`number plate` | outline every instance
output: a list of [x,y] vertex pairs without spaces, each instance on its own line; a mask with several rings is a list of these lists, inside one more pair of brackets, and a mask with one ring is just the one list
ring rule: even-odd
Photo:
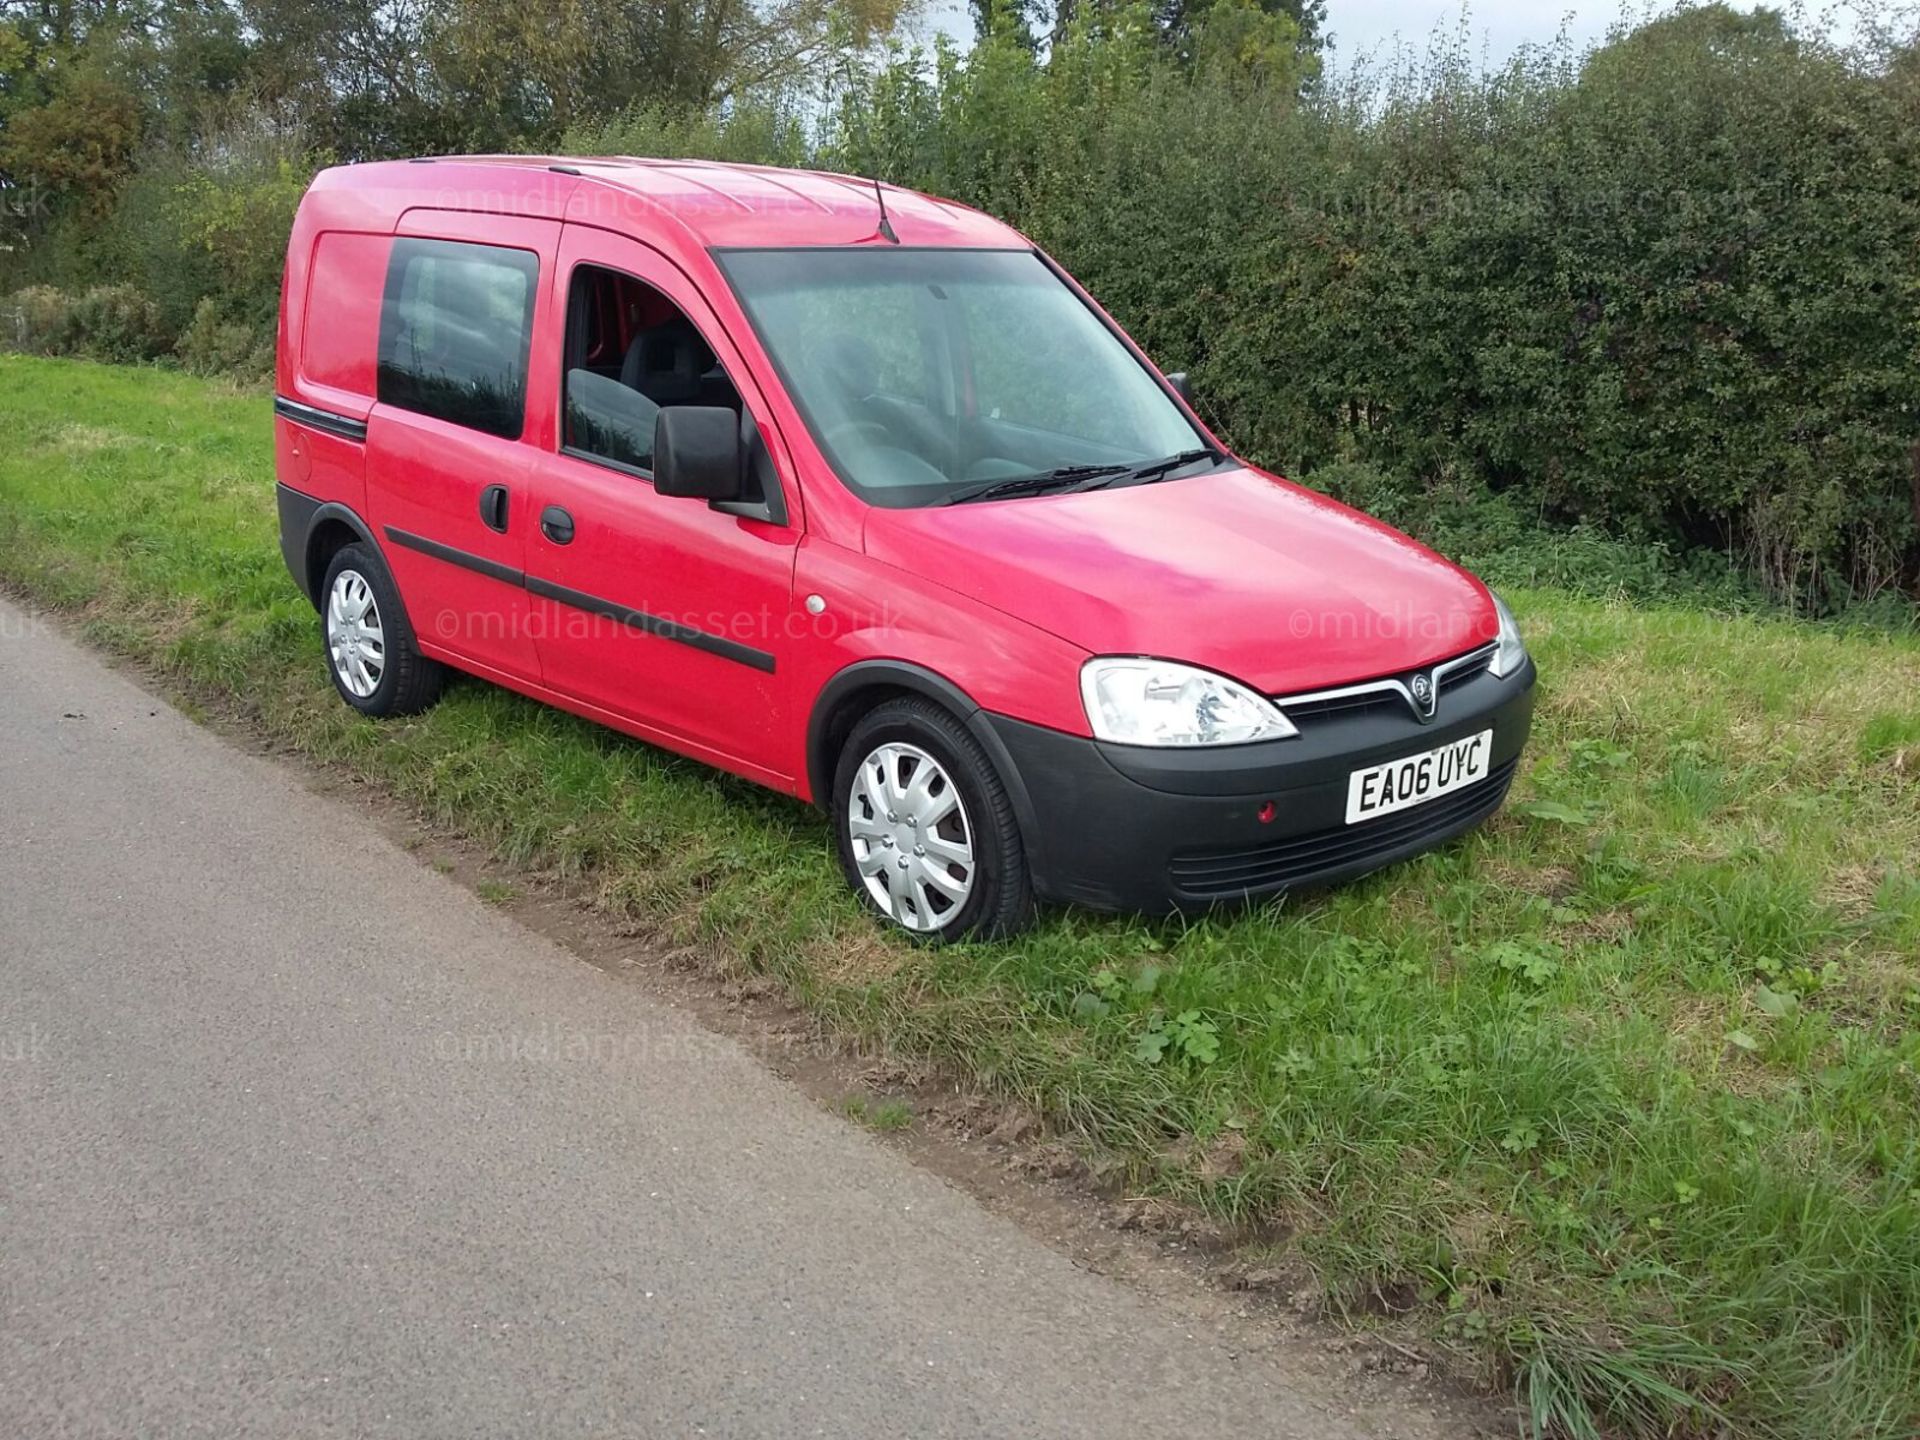
[[1422,753],[1351,773],[1346,821],[1350,825],[1422,804],[1485,779],[1491,770],[1492,729]]

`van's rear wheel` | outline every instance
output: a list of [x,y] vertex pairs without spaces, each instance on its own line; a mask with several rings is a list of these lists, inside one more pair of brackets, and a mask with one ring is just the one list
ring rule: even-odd
[[1020,835],[1004,786],[978,742],[950,712],[930,701],[910,696],[878,706],[855,725],[839,760],[832,801],[838,851],[848,882],[871,910],[922,941],[1002,936],[1024,927],[1032,912],[1031,883]]
[[364,714],[377,717],[414,713],[430,706],[438,698],[444,679],[444,667],[421,653],[396,587],[376,551],[357,543],[344,546],[331,560],[323,587],[321,607],[325,651],[330,674],[343,700]]

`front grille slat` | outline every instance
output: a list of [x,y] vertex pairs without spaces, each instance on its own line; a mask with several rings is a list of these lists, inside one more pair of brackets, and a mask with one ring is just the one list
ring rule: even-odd
[[1388,691],[1376,691],[1358,695],[1286,704],[1283,711],[1296,726],[1302,721],[1336,714],[1348,714],[1396,706],[1404,708],[1404,703],[1396,693]]
[[1492,812],[1503,799],[1517,768],[1517,758],[1495,768],[1483,782],[1396,815],[1352,826],[1339,826],[1249,849],[1176,852],[1170,863],[1171,880],[1180,891],[1194,896],[1228,896],[1251,890],[1268,890],[1394,852],[1427,836],[1437,836]]
[[1440,692],[1444,694],[1486,673],[1492,662],[1493,654],[1490,650],[1485,656],[1478,656],[1466,664],[1444,676],[1440,682]]
[[1441,697],[1487,673],[1495,654],[1493,646],[1429,667],[1378,680],[1361,682],[1355,693],[1308,695],[1305,699],[1280,695],[1269,697],[1295,726],[1335,717],[1346,718],[1393,707],[1405,714],[1413,704],[1395,684],[1409,687],[1415,675],[1431,676],[1448,664],[1457,666],[1436,680]]

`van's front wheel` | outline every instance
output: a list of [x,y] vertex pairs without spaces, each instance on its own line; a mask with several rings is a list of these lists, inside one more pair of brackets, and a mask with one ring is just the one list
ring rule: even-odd
[[930,701],[910,696],[880,705],[856,723],[839,760],[832,800],[838,851],[848,882],[871,910],[923,941],[1004,936],[1024,927],[1032,912],[1031,883],[1019,832],[1005,788],[979,743],[951,713]]
[[375,717],[415,713],[428,707],[438,698],[444,678],[443,666],[419,652],[415,635],[396,588],[379,556],[368,546],[350,543],[335,554],[328,568],[320,602],[324,646],[331,677],[343,700],[364,714]]

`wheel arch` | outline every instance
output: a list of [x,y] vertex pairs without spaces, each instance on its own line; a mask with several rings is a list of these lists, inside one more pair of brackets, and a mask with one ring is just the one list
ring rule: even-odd
[[322,592],[328,567],[337,551],[349,544],[359,543],[371,546],[384,564],[384,554],[374,537],[371,528],[350,508],[337,502],[327,502],[317,507],[308,518],[300,549],[300,568],[295,577],[317,610],[322,604]]
[[905,694],[922,697],[942,706],[964,724],[986,753],[1000,777],[1012,805],[1035,884],[1044,872],[1045,858],[1038,849],[1042,834],[1025,780],[998,733],[986,722],[984,709],[954,681],[929,668],[902,660],[873,659],[856,662],[836,673],[818,693],[809,719],[806,756],[808,779],[813,803],[825,812],[831,810],[834,776],[845,740],[859,720],[877,706]]

